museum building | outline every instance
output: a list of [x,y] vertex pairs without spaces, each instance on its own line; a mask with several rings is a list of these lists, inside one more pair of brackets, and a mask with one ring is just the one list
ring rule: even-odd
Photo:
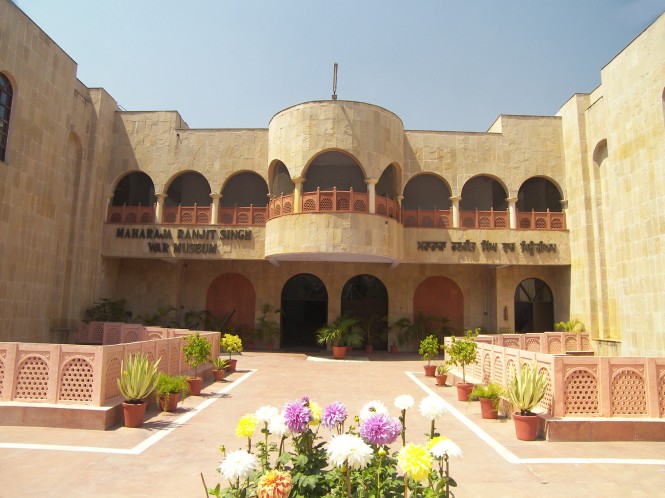
[[[665,15],[652,24],[601,70],[601,85],[589,94],[574,94],[555,116],[500,115],[486,132],[405,130],[399,115],[375,104],[334,99],[299,103],[266,118],[267,129],[191,129],[177,111],[124,111],[105,90],[88,88],[76,79],[76,63],[14,4],[0,0],[0,20],[0,54],[0,341],[55,341],[76,327],[86,309],[99,298],[124,299],[136,317],[172,305],[180,319],[189,311],[203,310],[230,323],[249,338],[264,305],[280,310],[281,348],[315,347],[315,330],[346,312],[367,319],[381,316],[414,318],[419,313],[447,318],[451,328],[525,332],[553,330],[555,322],[577,318],[586,324],[596,350],[603,354],[660,355],[665,348],[661,324],[665,314],[665,256],[659,247],[665,240],[665,174]],[[384,350],[397,341],[393,332],[373,345]]]

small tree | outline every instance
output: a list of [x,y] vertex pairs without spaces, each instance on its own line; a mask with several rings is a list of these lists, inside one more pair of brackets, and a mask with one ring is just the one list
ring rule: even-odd
[[427,361],[427,364],[430,365],[431,359],[435,358],[440,353],[440,347],[438,339],[435,335],[429,335],[420,342],[419,349],[419,353],[424,361]]
[[476,362],[477,360],[477,344],[475,340],[479,333],[479,329],[475,329],[475,331],[467,330],[463,338],[457,338],[451,335],[451,341],[445,348],[446,353],[449,355],[449,363],[462,367],[463,383],[466,384],[465,373],[465,367]]
[[220,345],[222,350],[229,354],[229,360],[231,357],[232,353],[241,353],[243,350],[242,341],[239,336],[226,333],[221,339]]
[[194,368],[194,377],[197,377],[197,367],[210,361],[211,351],[212,349],[211,344],[198,333],[188,335],[185,339],[185,344],[182,349],[185,356],[185,360],[190,366]]

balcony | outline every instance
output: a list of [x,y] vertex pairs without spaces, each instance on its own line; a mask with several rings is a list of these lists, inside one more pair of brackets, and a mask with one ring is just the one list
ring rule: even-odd
[[[168,206],[163,209],[162,224],[191,225],[264,226],[268,220],[298,212],[303,214],[326,213],[370,213],[369,193],[361,192],[332,190],[324,191],[318,190],[301,194],[299,210],[294,210],[295,196],[291,194],[272,198],[267,207],[219,207],[218,222],[214,223],[213,206]],[[453,210],[420,209],[414,210],[401,210],[400,206],[395,200],[382,196],[375,196],[375,214],[394,219],[402,223],[405,228],[436,228],[449,229],[455,227]],[[459,227],[463,229],[478,229],[505,230],[511,228],[509,210],[501,211],[464,210],[459,213]],[[566,230],[565,212],[521,212],[516,210],[516,230],[540,230],[547,231]],[[106,223],[119,224],[149,224],[156,223],[156,206],[109,206]]]

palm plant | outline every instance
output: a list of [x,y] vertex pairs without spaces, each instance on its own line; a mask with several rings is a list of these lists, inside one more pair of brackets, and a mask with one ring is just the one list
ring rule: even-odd
[[335,321],[321,328],[316,332],[317,338],[317,342],[322,345],[342,346],[345,345],[356,347],[361,346],[363,341],[363,337],[360,331],[359,322],[357,318],[349,316],[340,315]]

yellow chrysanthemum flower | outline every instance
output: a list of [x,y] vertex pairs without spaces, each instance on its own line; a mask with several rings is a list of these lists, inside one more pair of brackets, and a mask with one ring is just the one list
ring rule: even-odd
[[407,474],[417,481],[421,481],[426,478],[431,470],[433,460],[432,455],[424,446],[408,443],[398,452],[397,459],[398,464],[405,474]]
[[236,436],[241,437],[248,438],[253,436],[255,432],[257,425],[257,419],[255,415],[251,414],[247,414],[242,417],[239,421],[236,428]]
[[263,475],[259,480],[257,490],[259,498],[284,498],[288,497],[293,486],[291,476],[286,472],[276,470],[272,470]]
[[309,424],[312,426],[319,425],[321,421],[322,412],[322,408],[319,404],[315,402],[310,400],[309,403],[309,408],[312,414],[312,419]]

